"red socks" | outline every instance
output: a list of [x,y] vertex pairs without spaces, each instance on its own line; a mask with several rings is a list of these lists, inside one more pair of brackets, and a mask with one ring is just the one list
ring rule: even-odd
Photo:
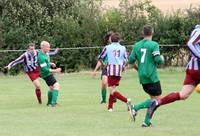
[[39,105],[40,104],[42,103],[41,96],[41,90],[39,89],[35,89],[35,93],[37,97]]
[[127,103],[127,98],[123,96],[117,91],[116,90],[113,94],[114,97],[126,103]]
[[126,103],[127,103],[127,98],[121,95],[119,92],[115,91],[112,96],[112,94],[110,94],[108,106],[108,109],[112,109],[113,107],[114,99],[116,98]]
[[175,101],[180,100],[180,97],[179,92],[175,92],[171,93],[166,96],[162,98],[161,99],[159,105],[163,105],[174,102]]
[[109,97],[108,109],[112,109],[113,107],[113,103],[114,97],[111,93]]

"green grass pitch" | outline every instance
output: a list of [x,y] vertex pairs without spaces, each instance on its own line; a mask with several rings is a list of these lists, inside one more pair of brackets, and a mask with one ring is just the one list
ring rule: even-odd
[[[81,72],[79,73],[56,75],[56,76],[62,88],[59,97],[59,106],[55,108],[47,107],[46,105],[48,88],[43,80],[41,79],[43,104],[38,106],[34,92],[34,88],[30,81],[26,75],[12,76],[0,76],[0,136],[194,136],[200,134],[199,123],[200,125],[200,95],[195,92],[185,101],[178,102],[165,106],[159,108],[152,119],[153,128],[141,128],[141,127],[146,110],[141,110],[138,115],[135,123],[131,122],[126,105],[118,100],[114,107],[114,112],[110,113],[107,110],[107,105],[103,104],[100,104],[100,75],[94,79],[90,76],[89,72]],[[137,103],[142,101],[148,97],[144,92],[138,81],[137,74],[134,70],[129,70],[124,73],[118,89],[123,94],[128,97],[131,98],[133,103]],[[177,91],[181,89],[185,73],[183,69],[167,69],[159,70],[159,76],[161,80],[162,90],[164,95],[172,91]]]

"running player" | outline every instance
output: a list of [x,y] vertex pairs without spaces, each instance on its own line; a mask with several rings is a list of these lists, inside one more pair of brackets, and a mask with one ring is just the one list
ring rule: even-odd
[[40,67],[40,77],[44,79],[46,83],[49,87],[50,90],[48,92],[48,99],[47,106],[50,106],[55,107],[57,104],[57,99],[60,88],[60,86],[59,84],[54,77],[52,73],[59,73],[61,72],[61,68],[51,69],[51,66],[56,67],[54,63],[50,63],[50,59],[48,53],[50,50],[50,44],[46,41],[42,41],[41,44],[41,50],[38,54],[38,56],[37,60]]
[[[34,43],[30,43],[26,46],[28,46],[28,48],[26,52],[22,54],[22,55],[13,61],[9,63],[6,67],[9,71],[12,67],[13,67],[20,63],[23,63],[24,67],[24,70],[31,80],[33,84],[35,87],[35,93],[37,97],[38,103],[41,104],[42,104],[41,94],[41,90],[40,83],[38,77],[39,79],[40,72],[39,67],[37,61],[38,50],[35,50],[35,45]],[[49,52],[49,55],[55,55],[58,51],[58,49],[57,49],[53,52]]]
[[[96,72],[101,66],[102,68],[101,78],[102,82],[101,91],[101,95],[102,99],[101,100],[101,104],[104,103],[106,103],[106,99],[107,87],[107,58],[103,59],[102,58],[103,65],[102,67],[102,63],[99,61],[98,61],[94,70],[92,73],[92,76],[94,77],[96,76]],[[109,45],[111,43],[111,39],[110,37],[113,32],[108,32],[105,36],[104,38],[105,42]]]
[[108,85],[110,92],[108,107],[108,111],[111,112],[113,111],[113,106],[114,100],[115,98],[120,100],[123,102],[128,104],[129,106],[127,107],[131,107],[130,104],[130,100],[123,96],[121,94],[116,88],[118,86],[121,79],[122,73],[124,66],[127,62],[127,53],[126,48],[119,43],[120,39],[120,37],[119,33],[113,33],[111,36],[111,44],[106,46],[103,50],[101,54],[99,56],[99,60],[102,62],[102,66],[103,64],[102,60],[106,58],[108,59],[107,69],[108,75]]
[[[140,110],[140,109],[149,108],[151,101],[151,99],[155,98],[159,98],[162,92],[159,77],[158,79],[157,69],[157,65],[161,64],[163,63],[163,59],[161,58],[159,49],[159,45],[156,41],[152,41],[153,33],[153,28],[149,25],[145,25],[143,29],[143,34],[144,38],[133,46],[133,49],[130,56],[129,61],[130,64],[134,64],[137,60],[138,67],[134,67],[138,72],[138,76],[141,84],[144,90],[150,97],[150,99],[147,99],[143,102],[136,105],[133,105],[132,110],[130,110],[131,114],[131,116],[136,116],[136,112]],[[150,127],[151,125],[150,119],[147,111],[144,121],[142,125],[142,127]]]
[[192,93],[194,91],[197,84],[200,83],[200,12],[198,15],[198,25],[196,25],[190,36],[190,38],[187,44],[187,46],[191,52],[192,54],[192,55],[191,59],[187,65],[186,69],[186,73],[185,78],[182,89],[180,92],[173,92],[160,99],[158,99],[152,100],[151,105],[149,109],[149,115],[151,119],[156,108],[162,105],[168,104],[174,102],[174,101],[183,100],[187,99]]

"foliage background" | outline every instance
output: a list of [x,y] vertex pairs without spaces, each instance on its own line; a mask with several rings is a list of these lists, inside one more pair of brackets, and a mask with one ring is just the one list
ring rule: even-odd
[[[197,23],[196,15],[200,10],[200,6],[195,8],[191,6],[189,9],[179,10],[170,14],[164,14],[158,9],[148,0],[134,0],[133,5],[127,0],[121,0],[119,8],[111,8],[105,11],[102,7],[102,0],[24,0],[0,0],[0,50],[13,49],[27,49],[26,44],[30,42],[35,42],[38,49],[40,41],[47,40],[51,43],[53,48],[60,47],[58,48],[103,46],[106,44],[103,40],[105,33],[111,30],[119,32],[122,36],[122,44],[127,45],[131,45],[142,38],[141,31],[144,24],[152,24],[155,29],[155,33],[154,40],[162,44],[175,44],[182,45],[179,47],[161,47],[161,51],[165,55],[166,61],[166,66],[172,65],[184,65],[185,63],[179,60],[189,59],[184,55],[188,55],[183,46],[189,37],[191,31]],[[78,71],[84,69],[93,68],[96,63],[98,54],[100,53],[101,49],[86,49],[82,50],[63,50],[56,56],[51,59],[56,62],[64,65],[68,72]],[[0,65],[1,69],[11,61],[17,57],[23,52],[0,52]],[[22,66],[18,66],[10,73],[18,73]],[[127,49],[131,50],[130,46]]]

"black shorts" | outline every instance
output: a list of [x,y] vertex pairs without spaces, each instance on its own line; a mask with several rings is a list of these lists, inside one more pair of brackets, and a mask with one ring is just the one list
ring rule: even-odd
[[105,68],[102,68],[101,78],[102,80],[102,76],[107,76],[107,67],[103,67]]
[[52,86],[57,82],[53,75],[52,74],[44,78],[45,81],[48,86]]
[[146,84],[142,84],[143,88],[145,92],[152,96],[158,96],[162,94],[161,85],[160,86],[160,81],[158,81],[158,82]]
[[102,74],[100,75],[104,76],[103,75],[107,76],[107,67],[103,67],[105,68],[102,68]]

